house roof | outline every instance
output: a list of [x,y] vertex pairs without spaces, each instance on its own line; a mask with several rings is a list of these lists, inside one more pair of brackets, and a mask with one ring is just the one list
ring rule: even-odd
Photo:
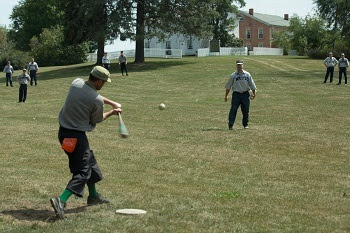
[[269,26],[273,26],[288,27],[290,24],[289,20],[286,20],[282,17],[274,15],[263,14],[259,13],[255,13],[255,11],[253,15],[251,15],[247,12],[243,11],[240,11],[240,13],[258,21],[265,24]]

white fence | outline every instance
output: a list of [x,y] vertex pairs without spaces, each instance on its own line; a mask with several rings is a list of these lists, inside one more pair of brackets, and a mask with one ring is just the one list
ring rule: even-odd
[[161,49],[145,48],[144,51],[144,57],[150,57],[167,58],[182,58],[182,50],[180,49]]
[[201,48],[197,50],[197,55],[198,57],[202,57],[209,56],[210,55],[210,51],[209,48]]
[[220,47],[220,52],[215,53],[211,53],[209,49],[210,48],[204,48],[198,49],[197,55],[198,57],[213,56],[225,56],[242,55],[246,55],[248,54],[248,50],[247,47]]
[[[144,57],[151,57],[170,58],[182,58],[182,50],[178,49],[153,49],[145,48],[144,51]],[[114,59],[118,59],[120,55],[120,51],[117,51],[113,52],[108,52],[108,56],[110,60]],[[88,62],[96,62],[97,58],[97,54],[95,53],[88,53],[87,58]],[[134,57],[135,55],[135,50],[124,50],[124,55],[127,57]]]
[[220,56],[224,56],[239,55],[246,55],[248,54],[248,50],[247,47],[220,47]]
[[283,49],[281,48],[271,48],[259,47],[255,47],[252,49],[254,50],[249,52],[250,55],[283,55]]

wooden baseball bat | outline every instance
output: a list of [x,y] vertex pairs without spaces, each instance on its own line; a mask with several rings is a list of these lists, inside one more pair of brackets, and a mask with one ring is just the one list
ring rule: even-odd
[[129,136],[128,131],[123,121],[121,114],[118,111],[119,125],[119,132],[121,137],[123,138],[127,138]]

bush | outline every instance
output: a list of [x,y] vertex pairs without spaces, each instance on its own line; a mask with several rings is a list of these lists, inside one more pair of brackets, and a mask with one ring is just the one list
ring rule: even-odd
[[307,55],[309,58],[316,59],[326,59],[324,58],[328,57],[328,55],[329,51],[323,50],[325,49],[321,50],[316,49],[312,49],[308,51]]
[[87,55],[89,48],[88,43],[84,43],[76,45],[66,45],[64,42],[63,30],[61,26],[48,29],[44,29],[39,38],[33,37],[30,44],[32,51],[32,53],[40,66],[44,66],[65,65],[81,63],[85,62],[87,59]]
[[11,64],[15,70],[22,69],[28,66],[26,65],[31,61],[31,57],[28,52],[23,52],[16,50],[12,50],[5,53],[2,53],[0,56],[0,62],[1,68],[2,70],[4,66],[6,66],[8,61],[11,61]]

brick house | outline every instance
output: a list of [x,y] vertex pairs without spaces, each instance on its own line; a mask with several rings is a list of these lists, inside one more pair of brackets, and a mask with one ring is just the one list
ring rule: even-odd
[[251,50],[255,47],[263,47],[272,48],[272,36],[273,32],[278,32],[284,30],[286,30],[289,25],[289,17],[287,13],[283,17],[258,13],[254,13],[254,9],[249,9],[249,12],[241,11],[240,10],[241,16],[239,19],[239,36],[244,42],[244,46]]

